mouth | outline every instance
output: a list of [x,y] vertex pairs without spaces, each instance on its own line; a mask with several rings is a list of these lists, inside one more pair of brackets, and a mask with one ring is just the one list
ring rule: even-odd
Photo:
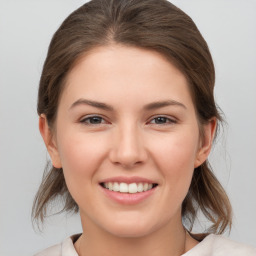
[[132,194],[145,192],[153,189],[159,185],[156,183],[149,183],[143,182],[135,183],[115,182],[103,182],[99,185],[106,189],[112,191],[121,193]]
[[156,198],[153,196],[158,194],[156,188],[160,185],[153,181],[146,178],[137,176],[129,177],[120,176],[116,177],[109,178],[105,180],[100,181],[99,184],[101,188],[104,193],[110,200],[122,205],[135,205],[143,202],[147,202],[151,198]]

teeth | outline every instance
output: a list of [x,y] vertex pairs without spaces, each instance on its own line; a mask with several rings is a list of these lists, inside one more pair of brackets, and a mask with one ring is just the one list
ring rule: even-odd
[[129,183],[131,184],[124,183],[112,182],[108,182],[103,184],[104,187],[112,191],[123,193],[138,193],[147,191],[153,188],[153,184],[151,183]]
[[124,183],[120,183],[119,190],[119,192],[126,193],[129,191],[128,186],[128,184]]
[[149,186],[149,184],[148,183],[144,183],[143,188],[144,191],[147,191]]
[[108,185],[108,189],[112,191],[113,189],[113,184],[111,182],[107,183]]
[[128,187],[129,193],[137,193],[138,192],[137,185],[136,183],[131,183],[131,185],[130,183]]
[[138,192],[143,192],[143,184],[141,183],[139,183],[137,187]]
[[116,182],[114,182],[113,187],[113,191],[114,191],[118,192],[119,190],[119,184]]

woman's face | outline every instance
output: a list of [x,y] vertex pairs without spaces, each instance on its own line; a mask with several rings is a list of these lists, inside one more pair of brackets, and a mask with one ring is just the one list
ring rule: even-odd
[[[204,142],[200,141],[198,122],[186,79],[182,73],[158,53],[148,50],[117,45],[96,48],[83,57],[70,72],[59,104],[53,137],[47,145],[54,167],[62,167],[68,188],[72,196],[79,206],[83,225],[87,230],[94,229],[105,231],[121,237],[136,237],[146,235],[165,227],[181,225],[181,206],[189,188],[194,169],[205,160],[209,152],[214,129],[214,121],[204,127],[206,136]],[[45,120],[41,117],[41,131],[46,141],[51,136],[42,130]]]

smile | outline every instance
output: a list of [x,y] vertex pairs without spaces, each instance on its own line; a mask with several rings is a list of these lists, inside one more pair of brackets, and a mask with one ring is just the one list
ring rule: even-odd
[[133,194],[138,193],[145,192],[157,186],[157,184],[151,183],[145,183],[139,182],[141,183],[137,183],[113,182],[103,182],[105,183],[100,183],[101,186],[111,191],[115,191],[116,192]]

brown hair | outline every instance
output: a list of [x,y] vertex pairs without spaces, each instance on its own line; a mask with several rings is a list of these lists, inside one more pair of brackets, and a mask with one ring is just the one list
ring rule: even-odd
[[[61,93],[65,85],[65,80],[68,74],[79,58],[96,46],[102,46],[114,43],[154,50],[160,53],[171,61],[186,76],[197,113],[199,123],[199,127],[208,122],[211,118],[216,117],[218,121],[222,120],[215,103],[213,91],[215,80],[214,65],[207,44],[191,18],[178,8],[166,0],[92,0],[73,12],[62,24],[53,36],[44,65],[41,77],[38,96],[38,114],[45,114],[50,127],[54,124]],[[224,190],[212,172],[207,161],[195,170],[189,191],[182,205],[182,217],[191,230],[198,212],[201,211],[212,224],[209,231],[215,233],[223,233],[227,227],[231,227],[232,212],[229,200]],[[78,211],[78,206],[71,196],[67,188],[62,170],[52,167],[46,168],[41,185],[36,195],[33,206],[32,215],[34,219],[43,221],[47,214],[47,209],[51,203],[60,198],[64,201],[63,211]]]

